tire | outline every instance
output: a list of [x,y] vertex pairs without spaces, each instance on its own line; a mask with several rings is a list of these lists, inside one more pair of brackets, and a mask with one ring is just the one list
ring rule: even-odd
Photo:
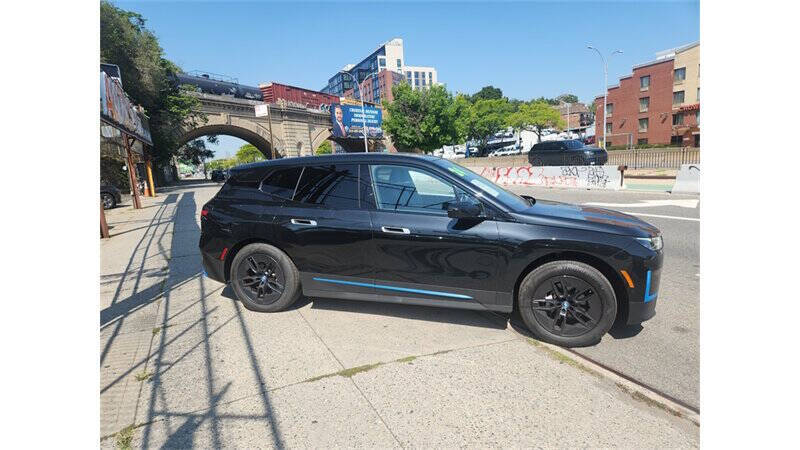
[[606,277],[594,267],[575,261],[562,260],[546,263],[532,271],[524,278],[520,285],[517,300],[519,311],[527,327],[537,339],[564,347],[583,347],[597,344],[613,325],[617,312],[617,300],[612,286]]
[[531,161],[531,165],[534,166],[542,166],[543,164],[542,159],[540,158],[533,158]]
[[294,264],[285,253],[273,246],[262,243],[254,243],[246,246],[237,252],[231,264],[229,280],[237,297],[247,309],[262,312],[274,312],[288,309],[301,295],[299,272]]
[[112,195],[108,193],[101,193],[101,200],[103,203],[103,208],[106,209],[111,209],[115,207],[116,205],[116,200],[113,195]]

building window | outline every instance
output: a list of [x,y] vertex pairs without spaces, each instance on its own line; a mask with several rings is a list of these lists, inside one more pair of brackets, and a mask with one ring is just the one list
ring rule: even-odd
[[396,62],[396,64],[399,71],[402,67],[402,63],[401,59],[397,59]]
[[648,143],[648,139],[646,138],[641,138],[637,140],[637,145],[647,145]]
[[648,75],[640,77],[640,88],[643,89],[648,89],[650,85],[650,76]]
[[684,103],[685,93],[684,91],[678,91],[673,93],[673,105],[678,105]]
[[646,132],[648,131],[649,119],[647,118],[642,118],[638,120],[639,128],[639,132]]
[[613,103],[608,103],[606,106],[607,115],[608,114],[612,114],[613,112]]
[[695,114],[696,118],[696,123],[699,127],[700,123],[700,110],[698,109]]
[[430,81],[432,84],[432,77],[433,79],[432,72],[428,72],[429,83]]
[[680,83],[684,81],[686,76],[686,70],[684,66],[683,68],[679,68],[674,70],[674,83]]
[[673,145],[678,145],[678,146],[682,145],[682,140],[683,142],[682,136],[671,136],[671,139],[670,144]]
[[640,98],[639,107],[639,111],[642,112],[647,112],[649,108],[649,97],[642,97],[644,98]]
[[612,123],[611,124],[610,122],[606,124],[606,133],[608,134],[612,133],[612,128],[613,130]]
[[700,100],[700,89],[698,86],[697,91],[697,102],[701,101]]
[[684,123],[684,113],[675,113],[677,114],[673,114],[673,118],[672,125],[674,126],[679,125],[683,125]]

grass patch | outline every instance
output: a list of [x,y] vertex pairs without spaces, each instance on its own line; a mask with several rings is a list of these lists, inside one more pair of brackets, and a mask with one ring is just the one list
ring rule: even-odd
[[562,364],[566,364],[576,368],[599,378],[603,376],[598,372],[573,359],[567,355],[543,345],[542,343],[532,338],[527,338],[528,342],[532,345],[546,352],[548,356]]
[[124,450],[131,450],[131,444],[135,427],[132,423],[115,434],[115,443],[118,448]]
[[149,371],[145,370],[135,375],[135,379],[140,382],[150,380],[154,374],[152,371]]
[[415,356],[409,356],[407,357],[395,360],[395,362],[402,363],[412,362],[414,360],[418,358]]
[[155,336],[161,331],[161,327],[156,327],[152,329],[152,335]]
[[644,403],[649,406],[657,408],[667,412],[677,417],[683,418],[683,414],[679,411],[673,409],[669,407],[665,404],[648,397],[638,391],[633,391],[621,383],[615,383],[618,388],[629,395],[636,400]]
[[385,363],[377,363],[373,364],[364,365],[348,369],[345,369],[336,373],[337,375],[350,378],[357,374],[369,371],[380,366]]

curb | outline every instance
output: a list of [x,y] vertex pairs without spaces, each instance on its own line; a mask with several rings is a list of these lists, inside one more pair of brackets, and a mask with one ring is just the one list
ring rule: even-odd
[[699,413],[680,404],[647,387],[627,379],[583,356],[570,350],[551,344],[537,340],[536,343],[541,346],[566,358],[572,359],[601,376],[614,382],[618,388],[632,397],[637,400],[643,401],[655,407],[662,409],[675,416],[689,420],[697,426],[700,427],[700,415]]

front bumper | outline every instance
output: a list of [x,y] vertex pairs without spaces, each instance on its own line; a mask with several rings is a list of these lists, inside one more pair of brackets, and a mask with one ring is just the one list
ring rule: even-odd
[[634,257],[631,266],[627,269],[634,282],[635,287],[628,290],[628,303],[626,323],[630,325],[637,324],[650,319],[654,316],[658,298],[663,261],[663,251],[652,252],[646,257]]

